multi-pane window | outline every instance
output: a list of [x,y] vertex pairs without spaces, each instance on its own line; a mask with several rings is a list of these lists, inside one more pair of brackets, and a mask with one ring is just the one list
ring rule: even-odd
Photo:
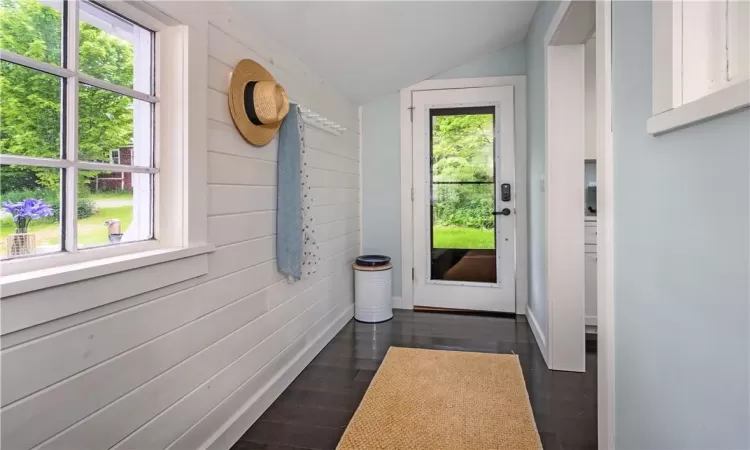
[[750,102],[750,2],[743,0],[669,0],[671,1],[652,1],[652,115],[647,122],[647,132],[657,135],[747,108]]
[[154,235],[154,187],[158,169],[156,165],[154,126],[157,102],[155,72],[155,33],[93,2],[77,1],[0,0],[0,187],[0,200],[3,206],[0,216],[0,258],[4,259],[63,251],[74,252],[90,248],[152,239]]
[[673,106],[678,106],[695,101],[709,94],[720,90],[731,84],[746,80],[750,74],[749,65],[750,43],[750,2],[733,0],[691,1],[678,0],[673,2],[672,28],[673,32]]

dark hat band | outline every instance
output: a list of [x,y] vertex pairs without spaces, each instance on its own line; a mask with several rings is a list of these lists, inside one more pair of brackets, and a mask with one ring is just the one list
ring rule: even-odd
[[255,111],[254,102],[254,89],[257,81],[250,81],[245,85],[244,92],[244,102],[243,102],[245,111],[251,123],[255,125],[260,126],[264,125],[258,117]]

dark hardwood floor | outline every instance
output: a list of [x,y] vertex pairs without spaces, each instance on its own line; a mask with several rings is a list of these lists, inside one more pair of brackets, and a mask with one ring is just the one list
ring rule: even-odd
[[366,324],[350,321],[234,446],[233,450],[265,449],[270,450],[334,449],[390,346],[496,353],[515,353],[519,356],[537,425],[545,450],[597,449],[596,382],[596,355],[593,347],[587,346],[586,373],[554,372],[547,369],[524,316],[512,318],[430,312],[416,312],[397,310],[392,321],[379,324]]

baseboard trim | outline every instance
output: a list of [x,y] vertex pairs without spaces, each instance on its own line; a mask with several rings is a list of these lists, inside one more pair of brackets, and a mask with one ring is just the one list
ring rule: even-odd
[[541,353],[548,368],[550,368],[550,365],[548,357],[548,349],[547,345],[546,336],[532,312],[531,308],[527,308],[526,315],[531,329]]
[[342,312],[325,330],[320,333],[291,361],[236,413],[210,438],[201,447],[202,449],[215,450],[228,450],[238,441],[245,432],[281,394],[312,360],[349,321],[353,316],[353,304]]
[[412,310],[412,306],[410,305],[405,305],[401,296],[393,296],[392,299],[392,304],[394,309]]

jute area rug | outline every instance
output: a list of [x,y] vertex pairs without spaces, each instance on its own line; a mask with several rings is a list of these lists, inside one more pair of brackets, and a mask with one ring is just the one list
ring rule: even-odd
[[530,405],[517,355],[504,355],[391,347],[340,441],[337,450],[396,449],[488,449],[538,450],[542,448]]

